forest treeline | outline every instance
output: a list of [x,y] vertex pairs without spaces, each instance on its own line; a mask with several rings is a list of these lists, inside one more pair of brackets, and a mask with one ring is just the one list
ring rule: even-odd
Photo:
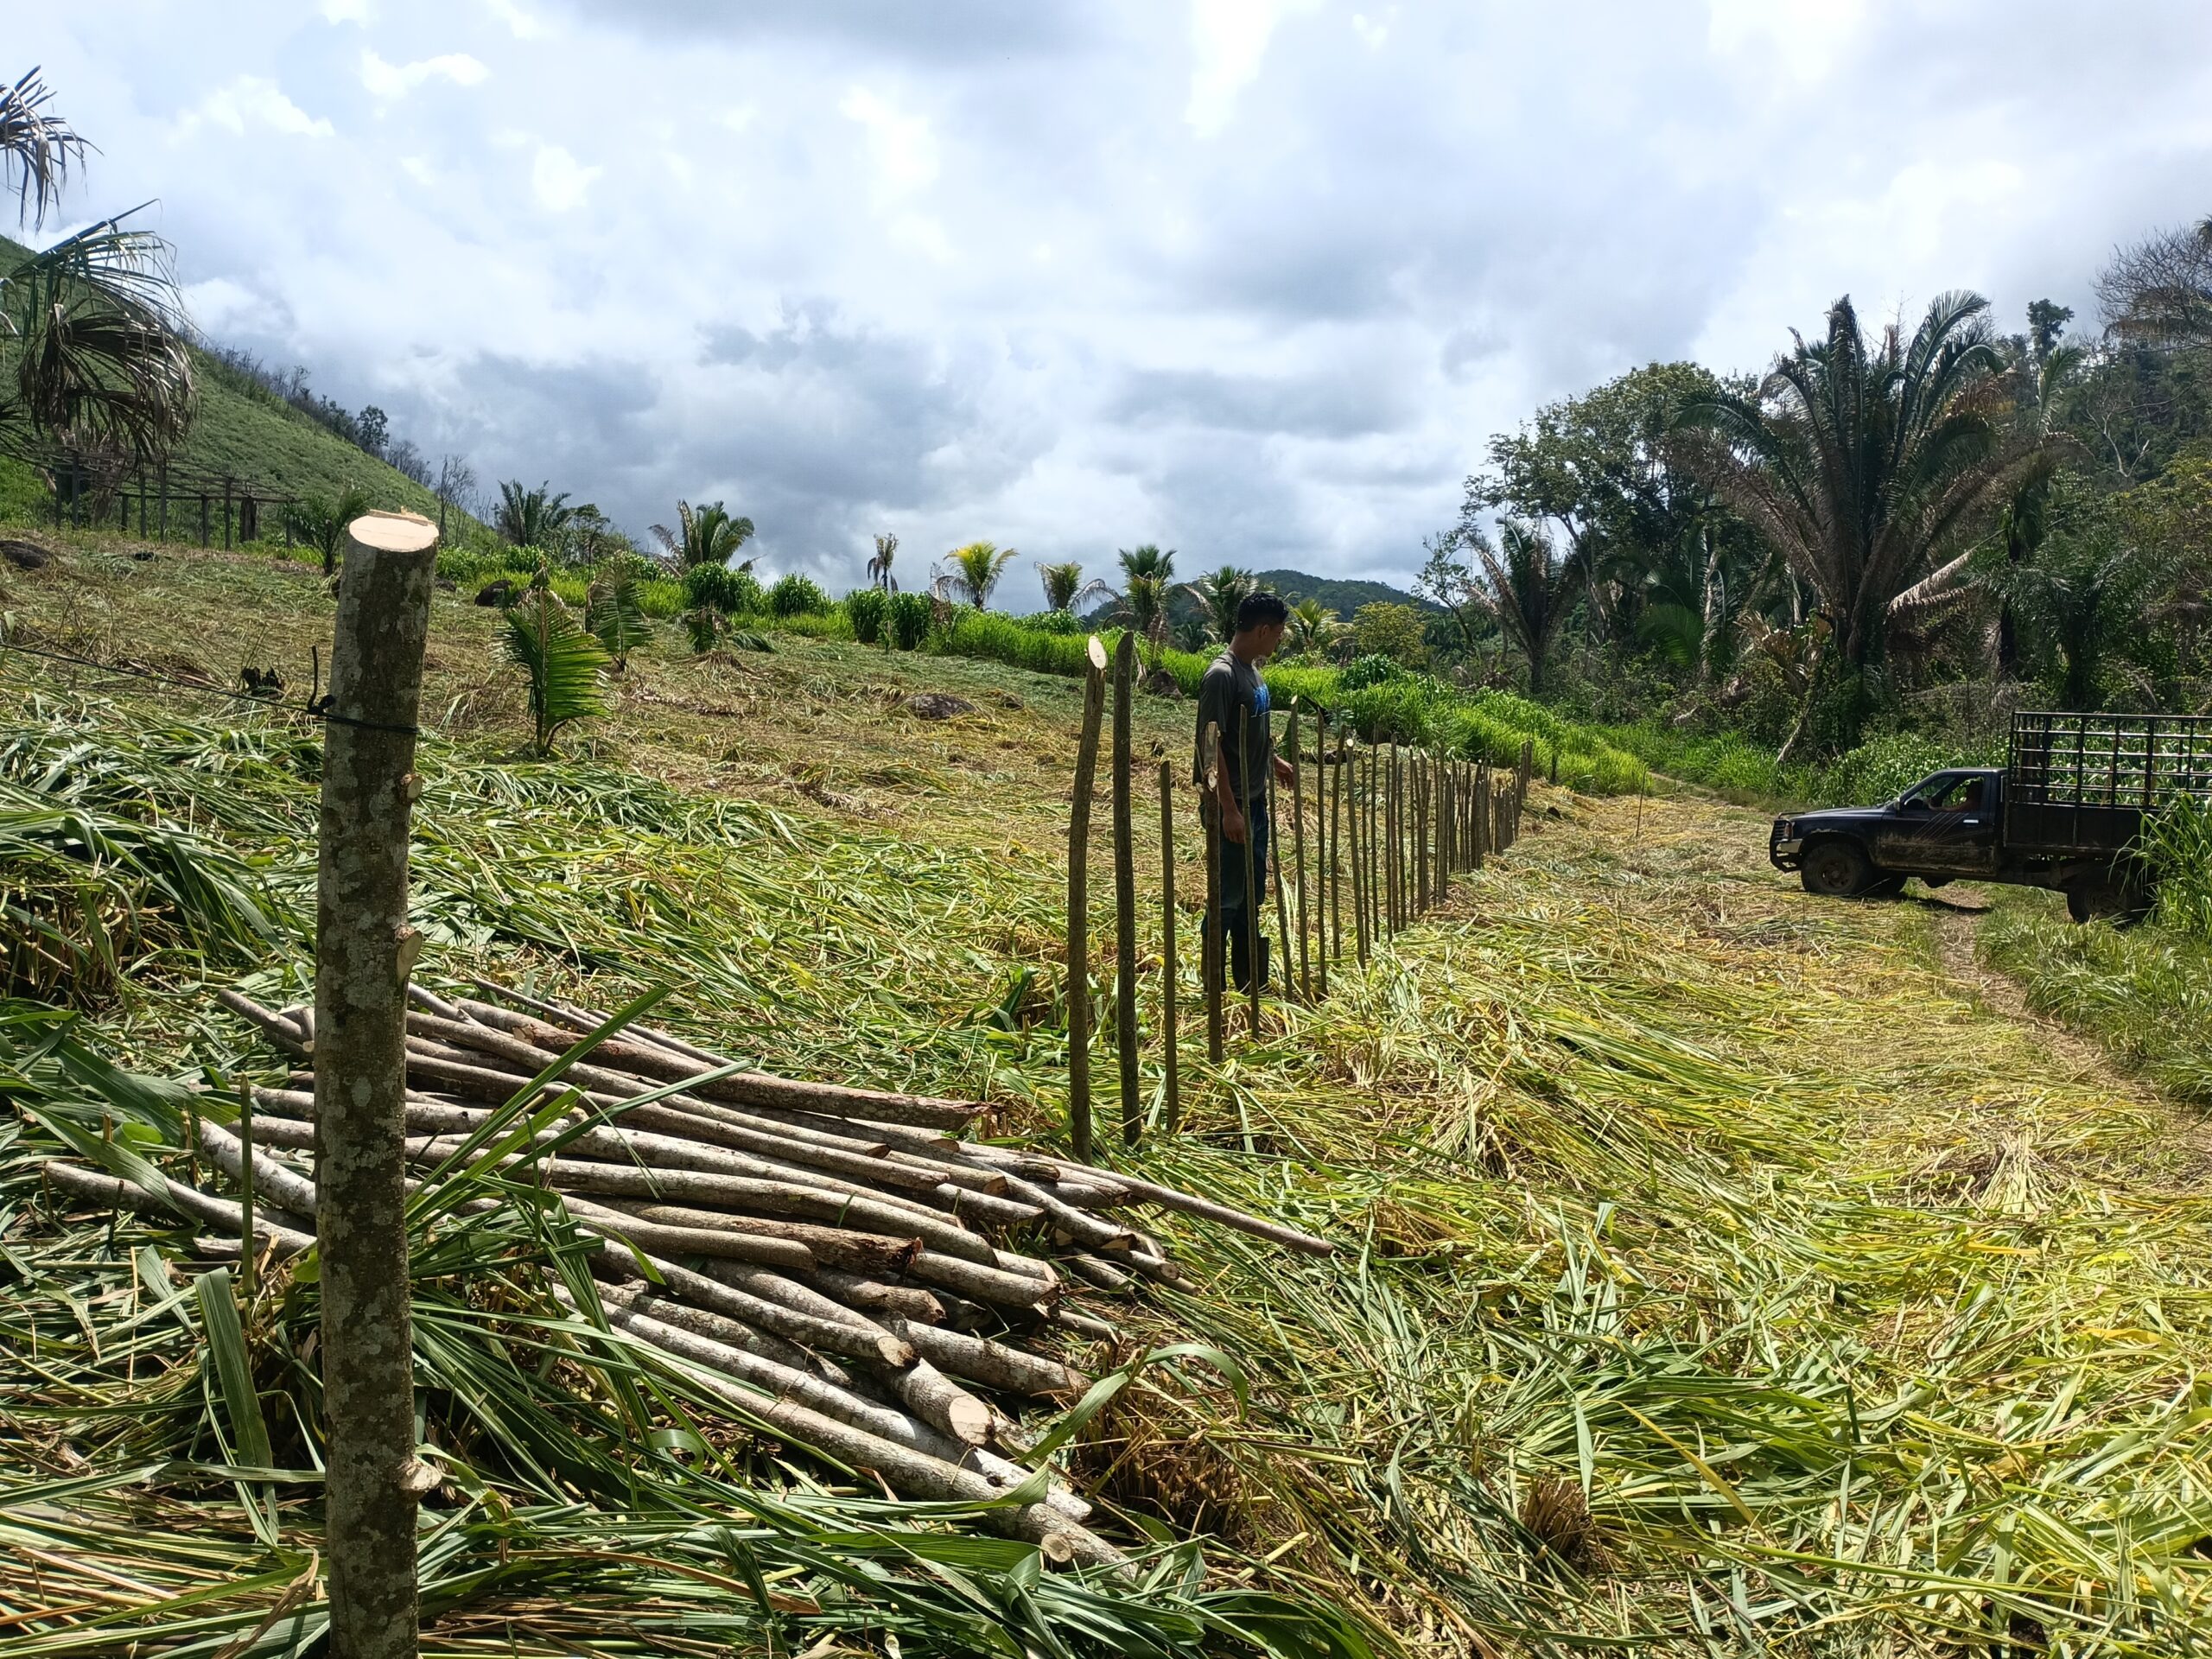
[[2096,280],[2099,315],[2085,326],[2067,307],[2040,299],[2007,334],[1979,295],[1941,295],[1920,317],[1872,325],[1840,298],[1817,330],[1794,336],[1763,378],[1727,375],[1692,362],[1656,363],[1541,409],[1517,430],[1495,437],[1467,483],[1459,521],[1428,543],[1419,588],[1443,609],[1419,647],[1467,676],[1514,681],[1567,712],[1609,724],[1643,725],[1647,757],[1686,772],[1726,767],[1734,749],[1759,748],[1780,761],[1832,762],[1873,741],[1909,751],[1986,753],[2016,707],[2203,712],[2212,691],[2203,643],[2212,500],[2212,219],[2120,249]]

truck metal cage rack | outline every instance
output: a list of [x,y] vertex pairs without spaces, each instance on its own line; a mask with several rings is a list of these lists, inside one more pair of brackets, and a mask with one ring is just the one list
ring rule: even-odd
[[2212,716],[2155,716],[2021,711],[2012,716],[2007,766],[2007,838],[2016,843],[2107,854],[2132,845],[2140,832],[2143,816],[2179,798],[2212,803]]

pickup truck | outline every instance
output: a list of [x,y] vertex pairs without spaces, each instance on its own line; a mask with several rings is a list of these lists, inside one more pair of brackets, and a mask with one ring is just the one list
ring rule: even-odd
[[2156,877],[2140,849],[2145,820],[2178,797],[2212,801],[2212,717],[2111,715],[2023,711],[2011,721],[2006,766],[1938,771],[1885,804],[1789,814],[1774,821],[1769,858],[1780,869],[1796,871],[1806,891],[1826,895],[1871,897],[1896,893],[1912,875],[1934,887],[1962,879],[2053,888],[2065,893],[2069,915],[2079,923],[2103,914],[2136,920],[2149,911]]

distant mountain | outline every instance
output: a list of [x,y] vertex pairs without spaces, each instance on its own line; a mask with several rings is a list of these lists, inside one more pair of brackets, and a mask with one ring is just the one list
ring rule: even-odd
[[1348,622],[1362,605],[1378,602],[1408,604],[1426,611],[1439,608],[1410,592],[1378,581],[1327,578],[1287,569],[1256,572],[1261,583],[1293,603],[1310,596]]

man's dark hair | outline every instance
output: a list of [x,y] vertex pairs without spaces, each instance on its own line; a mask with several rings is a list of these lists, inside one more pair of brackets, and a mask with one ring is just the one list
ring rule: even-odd
[[1270,592],[1256,592],[1246,595],[1239,602],[1235,619],[1236,630],[1240,632],[1255,627],[1287,622],[1288,608],[1285,601],[1279,594]]

